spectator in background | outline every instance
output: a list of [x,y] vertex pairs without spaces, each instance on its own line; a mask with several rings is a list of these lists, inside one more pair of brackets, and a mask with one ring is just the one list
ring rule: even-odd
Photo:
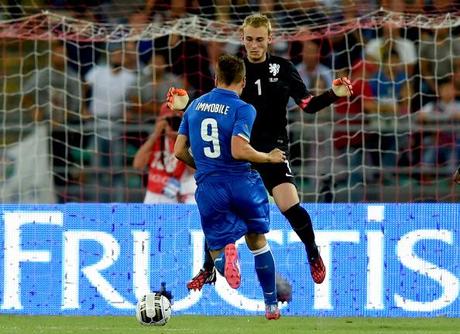
[[174,144],[177,136],[177,132],[181,119],[181,112],[175,112],[168,108],[165,103],[161,107],[161,112],[152,134],[144,144],[140,147],[135,156],[133,163],[133,167],[139,170],[143,170],[147,164],[149,166],[147,190],[144,201],[145,204],[162,203],[195,203],[194,195],[196,187],[195,181],[193,176],[194,171],[174,156]]
[[[321,176],[329,173],[331,165],[330,159],[325,157],[332,157],[331,147],[329,140],[331,133],[331,110],[328,106],[326,111],[313,115],[305,115],[299,112],[293,99],[291,97],[288,106],[288,119],[290,124],[289,133],[291,145],[290,146],[290,154],[292,166],[303,166],[308,165],[309,174],[312,180],[321,182]],[[319,46],[316,41],[308,40],[303,43],[302,60],[296,67],[302,80],[307,88],[312,94],[319,95],[325,92],[328,88],[332,86],[332,70],[320,63],[320,53]],[[303,123],[312,124],[320,124],[317,130],[308,131],[304,131],[306,125]]]
[[[70,39],[66,41],[67,52],[69,59],[69,65],[79,74],[80,78],[84,79],[87,73],[98,61],[101,55],[101,51],[104,47],[104,43],[100,42],[75,39],[76,40]],[[82,1],[82,2],[71,5],[69,7],[72,17],[79,20],[75,25],[80,28],[86,27],[88,22],[100,22],[105,20],[104,16],[101,11],[102,7],[98,7],[94,8],[87,3],[92,1]],[[97,6],[103,3],[105,0],[97,0],[93,2],[93,6]],[[68,32],[63,32],[64,34]]]
[[145,11],[148,15],[153,17],[155,21],[156,20],[164,20],[181,17],[185,14],[187,6],[187,0],[171,0],[167,1],[163,0],[146,0]]
[[425,0],[381,0],[380,3],[383,9],[401,13],[405,12],[420,13],[423,11],[423,8]]
[[207,43],[203,41],[195,39],[187,38],[183,40],[177,40],[177,43],[172,43],[174,38],[171,38],[170,45],[172,57],[173,71],[176,75],[183,75],[186,81],[188,90],[192,98],[203,94],[210,91],[214,86],[214,79],[211,74],[208,56],[208,52]]
[[129,98],[137,110],[136,110],[141,118],[156,116],[160,113],[161,106],[170,86],[180,87],[184,87],[184,80],[170,72],[168,64],[163,54],[159,53],[155,53],[151,59],[150,65],[145,68],[139,82],[139,87],[132,87],[128,93]]
[[420,41],[420,59],[421,67],[423,100],[422,105],[434,99],[438,90],[438,80],[444,80],[449,77],[452,76],[454,67],[454,59],[460,58],[460,37],[455,35],[450,28],[441,28],[433,31],[433,33],[427,36],[425,35]]
[[[454,0],[428,0],[430,1],[426,1],[425,11],[430,14],[435,13],[453,13],[457,12],[460,8],[460,4],[458,1]],[[420,1],[422,0],[417,0]]]
[[94,129],[91,145],[93,152],[91,164],[94,169],[92,184],[97,187],[88,193],[96,194],[95,200],[104,202],[109,201],[123,201],[122,194],[122,178],[120,174],[124,156],[121,138],[123,128],[122,123],[127,119],[127,93],[135,83],[136,76],[132,71],[125,68],[124,62],[125,58],[120,45],[110,45],[108,49],[108,56],[109,60],[107,64],[98,64],[89,71],[85,78],[86,83],[91,89],[92,93],[89,106],[90,113],[94,120]]
[[[320,46],[321,50],[321,58],[323,63],[334,71],[337,76],[349,75],[348,71],[363,58],[363,46],[365,43],[365,36],[359,28],[349,30],[345,33],[333,34],[328,34],[328,36]],[[343,0],[340,9],[339,14],[335,19],[338,21],[344,21],[351,22],[356,20],[356,18],[361,16],[358,11],[357,7],[349,0]],[[340,71],[342,73],[336,73]]]
[[342,34],[336,34],[328,36],[327,42],[321,44],[321,53],[326,65],[335,71],[342,71],[350,68],[362,59],[363,47],[364,41],[362,41],[361,37],[358,33],[358,28],[349,32]]
[[215,69],[220,55],[225,53],[226,43],[222,42],[213,41],[209,41],[207,45],[209,62],[209,69],[212,76],[215,76]]
[[71,16],[77,19],[92,22],[107,22],[108,18],[107,14],[110,14],[110,10],[107,10],[113,5],[111,0],[50,0],[51,8],[66,10],[70,11]]
[[35,70],[32,75],[26,82],[23,89],[25,93],[24,101],[25,107],[32,107],[34,112],[34,119],[39,122],[45,122],[49,124],[50,134],[50,151],[53,163],[53,173],[59,202],[64,203],[67,199],[67,189],[64,189],[72,179],[70,166],[82,164],[72,159],[72,150],[81,150],[81,133],[72,129],[72,127],[81,127],[85,113],[82,104],[82,83],[77,73],[67,65],[66,47],[60,43],[55,43],[51,49],[50,63],[47,67]]
[[138,42],[132,41],[128,41],[123,44],[123,66],[125,69],[135,73],[136,74],[140,74],[144,68],[144,64],[141,60],[139,56],[138,47]]
[[347,98],[342,98],[336,102],[335,106],[337,130],[333,134],[336,153],[335,155],[338,163],[334,164],[338,169],[333,172],[337,175],[335,181],[341,186],[352,189],[352,197],[348,201],[356,201],[363,200],[362,192],[357,188],[359,184],[365,184],[366,179],[366,175],[363,169],[367,155],[365,145],[367,133],[366,130],[368,126],[367,115],[374,113],[377,109],[376,100],[373,96],[369,80],[374,74],[375,68],[369,63],[364,60],[355,65],[352,69],[351,74],[351,79],[353,87],[354,95]]
[[374,97],[378,98],[378,108],[380,109],[375,111],[380,113],[397,115],[401,113],[406,113],[410,111],[409,104],[411,93],[411,89],[407,72],[402,69],[399,55],[395,49],[388,49],[383,53],[382,60],[380,67],[373,75],[370,79],[370,83]]
[[[423,106],[417,114],[417,121],[423,124],[433,125],[437,127],[438,125],[442,124],[446,125],[454,121],[460,121],[460,102],[455,100],[455,88],[452,80],[449,78],[438,83],[439,90],[438,99]],[[434,131],[424,131],[423,140],[423,153],[422,160],[425,164],[437,166],[441,166],[447,163],[455,151],[456,143],[456,136],[455,132],[446,130],[438,130]]]
[[[142,10],[132,13],[128,18],[128,23],[132,30],[132,33],[137,34],[141,34],[145,31],[147,24],[151,23],[149,17],[146,12]],[[141,39],[137,41],[136,46],[139,59],[142,64],[148,64],[151,60],[154,47],[154,40],[148,39]]]
[[396,49],[402,65],[408,76],[411,76],[414,71],[418,59],[414,42],[401,36],[401,28],[393,23],[385,23],[382,28],[382,36],[370,40],[365,47],[366,56],[372,61],[379,63],[382,61],[383,53],[388,50]]
[[225,54],[237,54],[240,48],[240,46],[236,44],[226,42],[212,41],[207,41],[207,57],[209,61],[209,70],[212,77],[214,77],[218,59],[220,55]]
[[410,103],[412,91],[410,82],[406,72],[401,69],[399,55],[395,49],[388,49],[383,54],[381,65],[379,69],[370,79],[370,85],[372,90],[372,94],[376,101],[376,109],[372,110],[368,117],[370,123],[368,127],[373,132],[367,135],[366,148],[372,151],[371,156],[374,164],[383,172],[383,168],[393,168],[397,167],[398,152],[402,146],[407,146],[405,142],[407,135],[397,133],[397,126],[402,116],[408,114],[410,110]]
[[273,5],[274,12],[276,13],[274,18],[275,24],[276,24],[284,28],[290,28],[302,26],[306,26],[313,28],[321,25],[325,25],[329,23],[327,15],[319,9],[315,1],[304,0],[302,1],[290,1],[282,2],[278,5]]
[[315,95],[323,93],[327,89],[332,86],[333,75],[331,69],[320,63],[320,51],[319,46],[316,41],[310,41],[312,40],[303,42],[302,62],[296,66],[298,71],[308,90],[312,91]]

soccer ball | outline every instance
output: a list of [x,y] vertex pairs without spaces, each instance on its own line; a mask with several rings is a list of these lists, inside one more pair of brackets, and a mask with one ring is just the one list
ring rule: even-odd
[[171,316],[171,304],[169,299],[159,293],[148,293],[140,299],[137,304],[136,311],[136,315],[137,319],[140,323],[144,325],[163,326],[168,322]]
[[291,302],[292,300],[292,285],[283,277],[279,274],[277,272],[276,277],[276,281],[277,297],[278,301],[283,303],[286,302]]

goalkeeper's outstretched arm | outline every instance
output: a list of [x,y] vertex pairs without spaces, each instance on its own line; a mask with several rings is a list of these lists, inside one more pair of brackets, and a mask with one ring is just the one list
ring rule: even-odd
[[332,88],[320,95],[316,96],[311,95],[304,98],[296,102],[305,112],[310,113],[315,113],[335,102],[340,98],[350,96],[353,94],[352,85],[350,81],[347,77],[341,77],[333,81]]

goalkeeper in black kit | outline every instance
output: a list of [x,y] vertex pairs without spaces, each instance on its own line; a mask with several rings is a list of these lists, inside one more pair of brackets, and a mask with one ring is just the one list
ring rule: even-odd
[[[289,97],[293,98],[299,107],[308,113],[315,113],[335,102],[341,97],[349,96],[353,93],[351,83],[347,77],[335,79],[332,88],[319,96],[311,96],[294,66],[289,60],[268,54],[268,47],[272,40],[271,23],[265,15],[255,14],[245,18],[241,31],[241,37],[247,54],[244,59],[246,67],[246,84],[241,96],[242,100],[253,105],[257,113],[250,140],[251,145],[257,150],[264,152],[269,152],[276,147],[288,153],[287,114],[287,105]],[[252,166],[260,173],[267,190],[273,197],[276,204],[304,244],[312,278],[315,283],[320,284],[325,280],[326,270],[317,247],[311,219],[307,211],[301,207],[292,172],[288,160],[286,163],[274,164],[256,164]],[[192,290],[200,290],[204,284],[211,284],[215,282],[216,278],[214,266],[212,260],[206,250],[205,264],[199,273],[188,282],[187,287]],[[170,102],[174,99],[176,89],[172,88],[168,94]]]

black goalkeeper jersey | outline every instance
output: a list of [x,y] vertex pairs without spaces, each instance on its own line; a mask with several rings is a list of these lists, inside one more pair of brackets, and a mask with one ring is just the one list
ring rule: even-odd
[[287,106],[289,97],[292,97],[296,103],[310,95],[298,72],[291,61],[283,58],[267,54],[267,59],[261,63],[250,63],[247,58],[244,59],[246,67],[246,84],[241,96],[242,100],[253,105],[257,111],[257,115],[253,127],[251,137],[251,145],[256,149],[260,151],[267,152],[276,147],[288,152],[288,137],[286,128],[287,124]]

